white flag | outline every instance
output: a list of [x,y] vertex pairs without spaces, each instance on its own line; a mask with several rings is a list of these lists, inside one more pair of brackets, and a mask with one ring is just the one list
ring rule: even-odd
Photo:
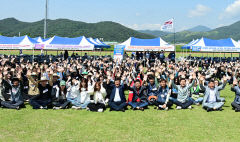
[[161,26],[161,30],[169,30],[173,29],[173,23],[174,19],[173,18],[165,22],[163,26]]

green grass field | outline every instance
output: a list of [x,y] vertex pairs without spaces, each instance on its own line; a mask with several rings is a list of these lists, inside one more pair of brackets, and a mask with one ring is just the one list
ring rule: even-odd
[[[240,57],[239,53],[205,53],[191,52],[191,54],[188,50],[186,53],[186,50],[177,50],[176,55],[176,57],[185,57],[189,55],[190,53],[192,56],[199,57],[233,57]],[[89,55],[95,55],[102,56],[109,55],[113,56],[113,51],[73,51],[69,51],[69,55],[70,55],[74,52],[76,55],[76,53],[81,56],[83,56],[86,52]],[[11,55],[19,55],[19,51],[17,50],[0,50],[0,54]],[[62,53],[60,52],[64,53],[64,51],[47,51],[47,54],[50,55],[56,55]],[[33,55],[33,51],[29,50],[23,50],[23,54],[29,55]],[[36,50],[35,52],[34,50],[34,55],[40,55],[41,53],[41,51],[40,50]],[[169,53],[165,53],[165,56],[168,56]],[[130,56],[132,52],[128,52],[128,53]]]
[[5,142],[13,141],[22,142],[40,142],[55,141],[59,142],[76,141],[103,141],[101,142],[116,141],[122,142],[129,141],[143,142],[147,141],[168,142],[197,142],[201,141],[206,142],[212,142],[216,141],[221,142],[235,142],[239,141],[240,125],[240,113],[235,113],[232,109],[230,105],[234,98],[234,93],[230,91],[230,86],[228,86],[221,92],[221,96],[226,98],[226,103],[223,108],[223,112],[207,112],[202,109],[201,106],[194,106],[194,110],[176,110],[174,105],[174,109],[167,111],[158,111],[151,107],[143,112],[128,110],[125,113],[121,112],[109,112],[109,109],[103,113],[99,113],[89,112],[85,110],[32,110],[30,106],[26,104],[27,108],[17,111],[16,110],[0,109],[0,141]]

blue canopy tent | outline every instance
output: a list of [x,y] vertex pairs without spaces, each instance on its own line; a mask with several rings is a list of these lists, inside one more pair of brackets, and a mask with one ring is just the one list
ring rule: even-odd
[[95,41],[93,38],[87,38],[87,40],[91,43],[95,45],[93,46],[97,49],[101,49],[105,47]]
[[91,42],[86,38],[84,36],[75,38],[72,38],[62,37],[55,36],[44,42],[45,46],[44,49],[53,50],[93,50],[97,45]]
[[48,40],[49,39],[44,39],[41,37],[35,37],[37,38],[32,38],[35,40],[40,43],[42,43]]
[[38,42],[31,38],[26,35],[27,36],[15,37],[10,37],[0,36],[0,49],[32,49],[34,48],[36,44],[40,44]]
[[212,52],[213,54],[213,58],[215,52],[220,52],[220,55],[223,51],[225,57],[225,52],[230,52],[232,58],[232,52],[236,52],[240,53],[240,45],[234,40],[230,38],[225,39],[215,40],[205,38],[201,38],[199,41],[192,45],[192,51],[208,52]]
[[199,39],[195,40],[193,40],[189,43],[181,47],[181,49],[191,49],[191,46],[197,42],[198,42]]
[[129,38],[128,40],[121,44],[119,45],[124,45],[126,46],[125,50],[130,51],[148,51],[146,50],[153,51],[162,51],[160,50],[169,51],[173,51],[175,50],[173,45],[169,44],[160,38],[150,39],[141,39],[133,37]]
[[[197,42],[198,42],[199,39],[195,40],[193,39],[191,42],[181,47],[182,51],[182,56],[185,56],[184,54],[184,50],[186,51],[186,57],[187,55],[188,56],[187,52],[190,48],[191,49],[193,48],[191,46]],[[189,51],[191,52],[191,50]],[[190,54],[191,54],[192,53],[190,53]]]
[[209,52],[240,52],[240,46],[237,42],[230,38],[225,39],[215,40],[205,38],[201,38],[201,39],[196,42],[196,43],[191,46],[192,47],[192,51],[196,51]]
[[111,46],[104,43],[97,38],[93,40],[95,41],[101,45],[105,48],[110,48]]

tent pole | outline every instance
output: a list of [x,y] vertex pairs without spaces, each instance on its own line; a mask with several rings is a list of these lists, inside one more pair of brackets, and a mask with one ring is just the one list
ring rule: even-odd
[[33,61],[32,61],[34,64],[34,47],[33,50]]
[[220,63],[222,59],[221,55],[222,53],[220,49]]
[[188,53],[188,49],[186,49],[186,58],[187,58],[189,54]]

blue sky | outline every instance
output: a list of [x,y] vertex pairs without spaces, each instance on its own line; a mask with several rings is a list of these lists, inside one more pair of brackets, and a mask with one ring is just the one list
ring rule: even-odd
[[[213,28],[231,24],[239,20],[240,20],[240,0],[49,0],[49,18],[52,19],[65,18],[80,21],[87,22],[112,21],[117,22],[134,29],[141,30],[147,29],[154,30],[160,30],[160,26],[167,20],[173,17],[175,18],[175,27],[177,31],[179,31],[199,25],[204,25]],[[44,18],[44,10],[45,0],[0,0],[0,19],[14,17],[22,21],[30,22],[37,21]]]

